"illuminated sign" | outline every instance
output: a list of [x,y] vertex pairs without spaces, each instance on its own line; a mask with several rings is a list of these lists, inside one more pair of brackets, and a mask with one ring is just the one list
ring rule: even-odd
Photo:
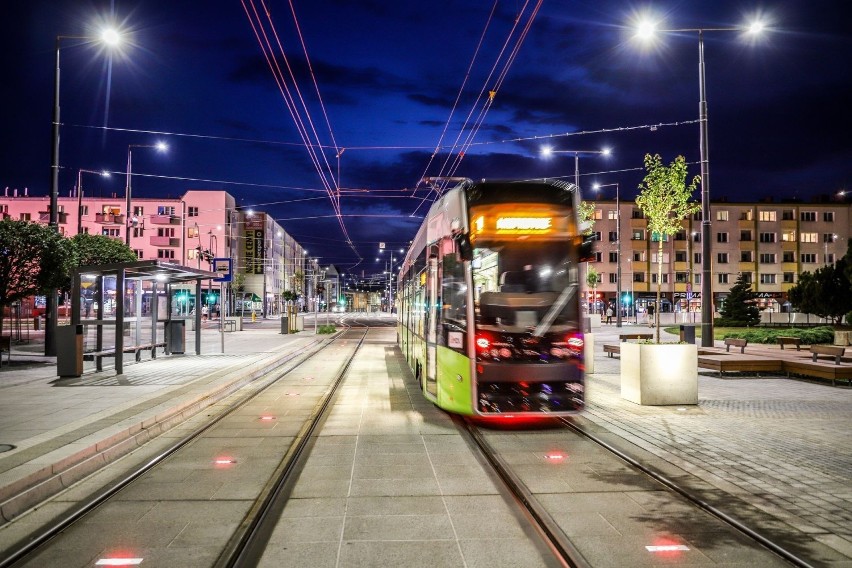
[[496,221],[496,228],[498,232],[536,231],[549,231],[552,227],[552,218],[548,217],[499,217]]

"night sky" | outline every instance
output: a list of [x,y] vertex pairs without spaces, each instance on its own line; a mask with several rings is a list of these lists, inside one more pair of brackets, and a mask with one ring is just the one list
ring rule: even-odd
[[[593,199],[592,184],[619,183],[623,201],[634,199],[645,153],[660,153],[667,163],[681,153],[699,174],[697,33],[663,33],[651,49],[632,39],[631,22],[649,6],[663,29],[737,27],[761,15],[769,28],[754,41],[737,32],[708,32],[705,36],[712,197],[736,200],[810,198],[852,188],[852,111],[852,37],[841,1],[801,0],[761,4],[724,1],[645,4],[599,0],[512,1],[298,0],[286,0],[266,0],[271,25],[259,0],[165,1],[32,0],[3,3],[2,153],[0,157],[0,185],[37,195],[49,195],[55,37],[96,35],[98,23],[113,19],[128,35],[121,53],[75,39],[62,39],[60,195],[69,195],[79,168],[114,171],[110,180],[88,175],[84,183],[88,194],[123,196],[128,145],[165,141],[171,147],[164,156],[146,149],[133,150],[133,196],[179,196],[189,189],[224,189],[236,196],[239,205],[267,211],[321,262],[366,272],[382,270],[375,260],[378,241],[400,249],[412,238],[433,196],[419,181],[424,174],[487,178],[566,177],[573,180],[574,156],[540,157],[544,144],[558,150],[612,150],[612,156],[584,155],[579,160],[584,197]],[[269,38],[313,150],[309,152],[256,36]],[[295,73],[299,92],[294,90],[287,66]]]

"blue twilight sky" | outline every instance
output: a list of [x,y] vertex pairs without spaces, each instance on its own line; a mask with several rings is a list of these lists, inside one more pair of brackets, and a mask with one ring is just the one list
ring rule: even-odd
[[[204,0],[30,0],[3,4],[2,139],[0,185],[43,196],[49,193],[55,37],[95,35],[98,21],[115,20],[130,38],[120,54],[70,38],[61,41],[61,196],[71,192],[79,168],[115,171],[113,178],[84,177],[86,193],[123,196],[128,144],[169,143],[166,155],[142,148],[133,151],[133,196],[177,196],[189,189],[227,189],[244,205],[268,211],[313,254],[348,269],[379,271],[375,251],[380,240],[399,249],[413,237],[431,193],[417,181],[425,174],[493,178],[574,177],[573,155],[539,156],[544,144],[559,150],[613,149],[610,158],[590,154],[580,157],[581,187],[593,199],[592,183],[619,183],[622,200],[634,199],[645,152],[660,153],[666,162],[683,153],[698,174],[698,40],[695,32],[663,34],[650,50],[631,38],[630,24],[638,13],[652,13],[667,29],[735,27],[761,16],[770,28],[756,41],[736,32],[708,32],[705,36],[712,197],[736,200],[810,198],[851,188],[852,40],[840,0],[784,0],[773,3],[714,1],[621,2],[606,0],[452,0]],[[268,61],[281,69],[314,154],[309,152]],[[257,37],[270,41],[273,56],[266,58]],[[288,65],[296,77],[297,92],[287,72]]]

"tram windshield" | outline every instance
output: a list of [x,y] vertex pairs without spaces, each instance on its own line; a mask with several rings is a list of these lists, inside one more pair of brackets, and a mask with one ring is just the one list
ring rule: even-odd
[[528,331],[532,328],[539,334],[578,327],[578,303],[576,298],[578,279],[577,262],[575,248],[569,242],[557,241],[528,243],[515,241],[484,243],[474,251],[473,266],[474,297],[477,308],[477,324],[479,328],[516,332]]

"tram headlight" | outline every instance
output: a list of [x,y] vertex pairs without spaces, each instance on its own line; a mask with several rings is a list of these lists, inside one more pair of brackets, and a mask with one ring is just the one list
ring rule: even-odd
[[477,347],[483,350],[487,350],[488,349],[490,345],[490,341],[485,337],[480,336],[476,338],[476,343]]

